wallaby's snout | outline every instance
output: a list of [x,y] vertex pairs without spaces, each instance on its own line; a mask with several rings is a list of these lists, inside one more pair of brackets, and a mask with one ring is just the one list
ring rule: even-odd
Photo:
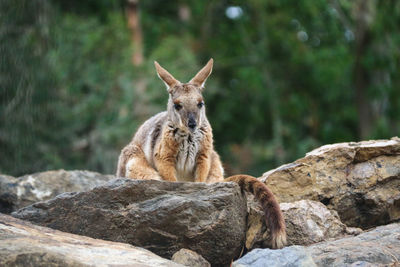
[[197,125],[196,120],[194,114],[190,113],[189,112],[188,119],[188,126],[191,131],[194,131]]

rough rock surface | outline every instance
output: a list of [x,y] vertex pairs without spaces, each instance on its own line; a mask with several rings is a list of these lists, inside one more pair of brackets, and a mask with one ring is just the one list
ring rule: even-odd
[[168,260],[164,259],[149,251],[126,244],[100,240],[66,233],[44,227],[36,226],[9,216],[0,214],[0,266],[107,266],[147,266],[151,267],[156,266],[183,266]]
[[358,266],[368,266],[368,264],[375,264],[372,266],[399,266],[400,254],[400,224],[398,223],[378,227],[370,231],[354,237],[348,237],[334,241],[324,242],[310,246],[306,249],[312,256],[313,259],[318,266],[348,266],[352,264],[358,263]]
[[115,176],[109,175],[103,175],[95,172],[85,171],[72,171],[59,170],[55,171],[49,171],[27,175],[17,178],[10,176],[0,175],[0,212],[4,213],[8,213],[37,202],[53,198],[59,194],[66,192],[70,192],[87,191],[112,179]]
[[400,223],[390,224],[391,225],[377,227],[376,229],[366,232],[354,237],[346,237],[337,240],[318,243],[308,247],[292,246],[280,250],[262,249],[256,249],[250,252],[238,260],[234,262],[233,266],[294,266],[316,266],[312,263],[322,267],[343,266],[399,266],[400,252]]
[[265,249],[255,249],[250,252],[243,257],[233,263],[232,267],[293,267],[317,267],[311,256],[306,250],[306,249],[300,246],[292,246],[290,247],[286,247],[282,249],[277,250]]
[[[308,245],[319,242],[324,241],[328,239],[341,237],[347,234],[358,234],[363,231],[360,229],[349,228],[340,221],[336,212],[328,210],[324,205],[319,202],[308,200],[303,200],[290,203],[281,203],[280,206],[284,216],[286,225],[287,237],[288,246],[293,245]],[[269,241],[270,237],[263,217],[263,213],[257,204],[253,201],[251,196],[248,196],[248,208],[249,212],[248,221],[248,228],[246,236],[246,248],[249,250],[255,248],[265,248],[269,246]]]
[[64,193],[51,200],[34,204],[13,213],[15,217],[31,221],[37,224],[67,232],[108,240],[127,243],[145,248],[165,258],[169,258],[181,248],[187,248],[200,254],[214,266],[225,265],[238,256],[244,244],[246,225],[246,200],[237,184],[233,183],[217,183],[213,184],[195,183],[188,183],[135,180],[119,178],[86,192],[74,193]]
[[211,267],[210,263],[206,260],[200,255],[193,251],[186,249],[181,249],[173,255],[171,260],[182,265],[192,267]]
[[400,139],[395,137],[390,140],[378,140],[355,143],[343,143],[323,146],[310,152],[304,158],[265,173],[261,179],[267,184],[276,195],[280,202],[291,202],[303,199],[308,199],[319,201],[338,212],[342,222],[350,226],[367,228],[388,223],[400,219]]

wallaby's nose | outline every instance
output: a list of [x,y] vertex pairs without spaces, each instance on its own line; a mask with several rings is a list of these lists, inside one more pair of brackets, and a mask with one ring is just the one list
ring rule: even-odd
[[191,118],[190,118],[188,122],[188,127],[192,130],[194,130],[195,129],[197,125],[195,119]]

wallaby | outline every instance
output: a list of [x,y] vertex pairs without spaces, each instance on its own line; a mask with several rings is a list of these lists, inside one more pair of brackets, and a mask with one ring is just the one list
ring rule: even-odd
[[155,66],[158,76],[166,84],[169,95],[167,111],[161,112],[152,117],[142,124],[131,141],[121,152],[118,163],[117,176],[139,179],[151,179],[173,181],[205,182],[210,183],[228,181],[237,182],[242,189],[250,192],[261,202],[266,218],[267,225],[271,231],[271,248],[282,248],[286,243],[286,232],[284,219],[279,206],[273,194],[264,183],[253,177],[246,175],[237,175],[224,179],[224,172],[219,155],[214,151],[212,129],[207,119],[202,93],[206,81],[212,71],[213,59],[210,59],[206,65],[187,83],[181,83],[155,61]]

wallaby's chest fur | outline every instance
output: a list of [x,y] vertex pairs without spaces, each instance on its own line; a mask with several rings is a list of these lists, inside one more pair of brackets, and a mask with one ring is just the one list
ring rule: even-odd
[[[165,149],[162,147],[170,145],[176,148],[175,156],[173,155],[175,163],[176,177],[178,181],[194,181],[195,177],[196,162],[198,153],[204,141],[204,135],[208,126],[205,125],[193,132],[186,132],[174,127],[168,120],[168,116],[167,112],[161,112],[152,117],[144,123],[142,125],[138,130],[133,139],[132,142],[138,145],[142,148],[146,159],[154,169],[158,169],[155,163],[155,158],[159,152],[159,151]],[[164,144],[165,140],[170,140],[167,138],[163,138],[163,135],[169,135],[172,137],[171,144]]]
[[179,146],[177,155],[176,160],[176,173],[178,181],[194,181],[194,174],[196,162],[197,155],[202,141],[202,135],[199,131],[192,134],[177,131],[176,135],[176,139]]

